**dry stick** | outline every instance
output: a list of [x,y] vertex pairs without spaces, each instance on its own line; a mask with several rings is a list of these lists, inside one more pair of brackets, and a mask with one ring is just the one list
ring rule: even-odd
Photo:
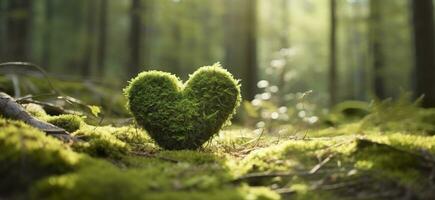
[[3,92],[0,92],[0,114],[7,118],[18,120],[20,120],[40,130],[45,132],[49,135],[53,136],[63,141],[68,142],[75,141],[75,139],[71,136],[69,132],[52,124],[42,121],[30,115],[21,105],[16,102],[14,98]]
[[329,162],[334,155],[335,154],[331,154],[321,162],[312,168],[309,172],[310,174],[314,174],[315,173],[322,167]]
[[31,104],[29,103],[36,104],[42,106],[45,111],[47,111],[47,113],[66,114],[73,114],[76,112],[69,110],[67,110],[61,107],[51,103],[48,103],[26,98],[27,99],[16,99],[16,102],[22,104]]
[[260,140],[263,135],[265,129],[263,128],[257,140],[256,139],[256,143],[254,144],[254,148],[255,147],[259,144]]
[[59,94],[59,92],[54,88],[52,83],[47,73],[44,69],[37,65],[32,63],[26,62],[7,62],[3,63],[0,63],[0,68],[7,67],[7,66],[22,67],[28,67],[33,68],[40,72],[44,77],[46,79],[49,86],[54,94]]

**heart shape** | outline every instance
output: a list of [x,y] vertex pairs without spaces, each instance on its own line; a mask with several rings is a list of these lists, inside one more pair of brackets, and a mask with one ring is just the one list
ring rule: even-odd
[[145,129],[153,140],[160,146],[165,149],[173,150],[186,149],[196,149],[218,133],[221,128],[225,125],[230,124],[230,120],[241,100],[240,90],[240,86],[230,73],[224,69],[218,63],[211,66],[205,66],[200,68],[189,76],[189,80],[183,84],[180,79],[170,73],[158,71],[149,71],[143,72],[131,80],[129,85],[123,90],[128,100],[127,107],[133,115],[137,123]]

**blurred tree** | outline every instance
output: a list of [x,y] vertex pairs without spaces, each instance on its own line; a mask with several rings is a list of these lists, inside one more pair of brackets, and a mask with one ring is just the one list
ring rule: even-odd
[[[169,65],[172,69],[173,72],[179,76],[182,76],[184,72],[183,73],[182,67],[183,67],[181,63],[187,60],[187,56],[185,57],[181,56],[184,55],[182,50],[183,34],[182,35],[183,29],[183,25],[184,20],[182,21],[179,19],[175,18],[175,20],[171,20],[171,25],[169,29],[170,31],[171,43],[172,49],[174,53],[168,56],[168,59]],[[180,4],[179,2],[174,8],[174,12],[173,10],[174,16],[181,18],[182,18],[183,11],[178,4]],[[190,46],[192,52],[188,52],[190,54],[194,52],[194,47]]]
[[[289,50],[290,48],[289,31],[289,1],[287,0],[281,0],[280,4],[281,8],[281,21],[282,25],[281,26],[282,28],[280,36],[280,51],[282,51],[285,49]],[[288,65],[289,61],[286,57],[286,65],[285,65],[281,68],[281,72],[279,76],[278,86],[280,87],[280,94],[285,95],[287,91],[286,90],[288,84],[286,83],[285,78],[289,67]],[[281,104],[285,103],[281,101],[282,99],[280,100],[279,104]]]
[[242,0],[238,1],[226,0],[226,11],[224,20],[225,34],[225,66],[233,70],[237,77],[240,77],[242,81],[242,94],[245,100],[252,100],[257,93],[257,89],[256,85],[258,80],[257,75],[258,66],[257,61],[257,7],[257,0]]
[[433,83],[435,79],[435,48],[434,33],[433,4],[432,0],[412,0],[413,21],[414,33],[415,57],[415,70],[416,74],[415,91],[415,96],[424,95],[423,104],[424,107],[435,107],[435,87]]
[[281,16],[282,28],[280,37],[281,47],[284,48],[288,48],[290,47],[289,36],[289,28],[288,30],[289,24],[289,0],[281,0],[281,12],[282,12]]
[[6,53],[6,45],[5,46],[4,44],[6,44],[6,32],[7,26],[6,27],[7,9],[7,1],[0,1],[0,44],[3,44],[3,45],[0,45],[0,62],[3,61],[4,58]]
[[384,58],[382,46],[382,10],[381,6],[383,1],[375,0],[370,0],[370,45],[372,57],[373,67],[373,79],[374,93],[378,98],[383,99],[385,98],[385,90],[383,73],[384,69]]
[[257,91],[257,84],[258,78],[257,70],[258,72],[257,53],[257,0],[249,0],[248,7],[248,30],[246,35],[248,39],[247,44],[247,68],[249,68],[247,71],[247,77],[246,81],[247,87],[246,86],[247,92],[247,99],[253,99]]
[[336,104],[337,102],[338,82],[337,73],[336,52],[336,0],[330,0],[330,27],[329,52],[330,57],[329,64],[329,92],[330,98],[329,105],[332,106]]
[[107,44],[106,46],[107,30],[107,20],[108,4],[108,0],[100,0],[99,10],[99,22],[98,29],[99,27],[98,36],[98,45],[97,52],[96,56],[97,56],[96,60],[98,72],[98,74],[104,75],[105,71],[105,60],[106,52]]
[[375,0],[369,0],[370,14],[370,44],[372,57],[373,71],[373,79],[374,93],[378,98],[382,99],[386,98],[384,82],[383,74],[384,70],[384,59],[382,41],[383,31],[382,33],[383,26],[382,9],[382,5],[383,1]]
[[142,8],[142,4],[141,0],[132,0],[131,2],[130,15],[130,21],[129,46],[129,51],[130,51],[128,63],[129,73],[129,77],[137,76],[136,75],[139,71],[140,73],[141,65],[141,58],[142,30],[142,14],[141,16]]
[[9,50],[6,51],[7,55],[5,56],[8,61],[32,61],[29,54],[30,50],[30,43],[31,25],[32,9],[32,5],[33,1],[27,0],[9,0],[8,3],[7,28],[6,33],[7,49]]
[[[348,56],[344,59],[351,64],[343,63],[343,66],[347,66],[346,69],[341,69],[344,70],[349,71],[348,76],[342,79],[346,78],[344,84],[341,88],[341,97],[342,95],[350,92],[343,91],[344,88],[349,88],[349,85],[351,90],[350,95],[351,99],[363,100],[367,100],[367,79],[368,51],[367,47],[371,44],[367,44],[367,39],[370,37],[366,30],[370,23],[367,23],[366,10],[366,5],[364,0],[356,0],[351,2],[349,6],[350,8],[348,13],[349,17],[346,21],[343,26],[348,29],[348,32],[344,33],[347,37],[346,48]],[[339,56],[337,54],[337,59]]]
[[43,36],[42,41],[43,45],[42,50],[42,56],[41,63],[43,67],[49,68],[51,65],[50,61],[51,51],[52,30],[52,26],[53,10],[53,0],[45,0],[45,6],[44,4],[45,9],[44,14],[44,21],[45,23]]
[[88,6],[86,16],[86,28],[85,47],[84,53],[83,55],[81,76],[89,78],[92,74],[92,67],[95,43],[96,21],[94,15],[96,9],[97,11],[97,5],[95,1],[86,1],[86,2]]

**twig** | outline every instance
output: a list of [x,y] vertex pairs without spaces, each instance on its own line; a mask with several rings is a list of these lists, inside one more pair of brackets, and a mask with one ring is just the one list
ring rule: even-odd
[[59,92],[54,88],[52,83],[49,77],[47,72],[39,66],[35,64],[27,62],[6,62],[4,63],[0,63],[0,67],[14,66],[17,67],[29,67],[37,69],[44,77],[47,81],[49,86],[51,89],[55,94],[59,94]]
[[264,131],[264,128],[263,128],[258,138],[257,139],[255,144],[254,145],[255,148],[259,143],[260,140],[263,135]]
[[314,174],[315,173],[322,167],[329,162],[334,155],[335,154],[331,154],[321,162],[312,168],[309,172],[310,174]]
[[63,114],[75,114],[75,112],[70,110],[67,110],[61,107],[51,103],[43,102],[31,99],[26,98],[24,99],[17,99],[16,102],[22,104],[30,104],[28,103],[36,104],[42,106],[45,111],[50,114],[58,115]]
[[30,115],[21,105],[16,102],[14,98],[3,92],[0,92],[0,114],[7,118],[18,120],[22,121],[40,130],[45,132],[49,135],[53,136],[63,141],[68,142],[75,141],[75,139],[71,136],[69,132],[52,124],[42,121]]

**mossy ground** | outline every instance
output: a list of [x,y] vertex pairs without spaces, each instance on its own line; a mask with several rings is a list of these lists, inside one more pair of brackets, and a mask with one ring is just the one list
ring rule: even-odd
[[[335,123],[334,126],[303,131],[295,134],[290,130],[289,134],[271,135],[266,133],[259,135],[248,129],[230,128],[223,131],[199,150],[169,151],[160,148],[141,130],[133,126],[116,127],[110,126],[92,126],[76,116],[49,116],[33,108],[34,115],[68,129],[82,141],[72,145],[64,144],[25,124],[0,118],[0,170],[2,177],[0,184],[0,197],[14,199],[281,199],[396,199],[405,197],[411,199],[433,199],[435,195],[435,138],[432,134],[431,124],[424,117],[434,113],[429,110],[412,110],[412,116],[404,113],[401,118],[389,118],[372,111],[360,118],[342,123]],[[404,121],[410,122],[407,116],[413,119],[414,126],[403,127]],[[386,124],[378,124],[381,119]]]

